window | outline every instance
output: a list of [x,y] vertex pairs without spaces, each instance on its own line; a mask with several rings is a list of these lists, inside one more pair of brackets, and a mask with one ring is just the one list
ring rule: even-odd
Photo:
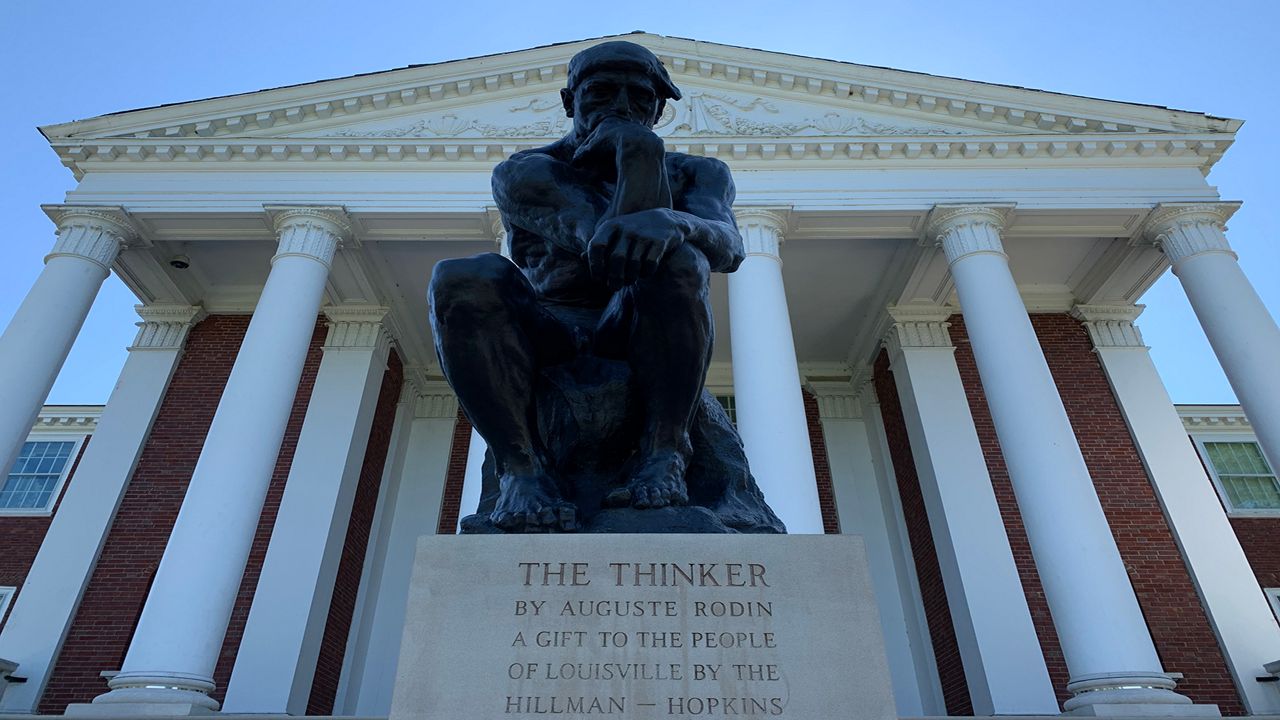
[[1258,444],[1251,441],[1215,441],[1200,442],[1205,457],[1229,511],[1238,514],[1270,514],[1280,512],[1280,483],[1262,453]]
[[0,620],[3,620],[11,602],[18,588],[11,586],[0,587]]
[[1276,615],[1278,620],[1280,620],[1280,588],[1264,588],[1264,592],[1271,604],[1273,611]]
[[736,426],[736,407],[734,394],[715,394],[715,398],[722,406],[725,410],[731,422]]
[[46,514],[50,511],[67,472],[73,453],[78,443],[72,440],[53,441],[29,441],[24,444],[0,491],[0,514]]

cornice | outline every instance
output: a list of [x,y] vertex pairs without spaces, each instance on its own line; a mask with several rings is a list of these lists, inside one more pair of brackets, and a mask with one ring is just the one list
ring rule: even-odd
[[[859,166],[889,163],[922,165],[969,163],[1021,165],[1031,161],[1074,166],[1123,165],[1159,163],[1208,169],[1225,151],[1230,143],[1220,136],[1188,135],[1130,136],[966,136],[963,140],[941,139],[935,136],[853,137],[849,136],[766,138],[756,136],[676,139],[666,144],[673,151],[737,162],[849,164]],[[541,146],[549,139],[482,139],[362,138],[357,141],[279,138],[275,139],[233,138],[215,142],[204,138],[180,141],[131,138],[114,138],[88,141],[56,141],[51,144],[63,162],[79,179],[89,170],[109,165],[114,171],[160,169],[179,171],[202,167],[225,169],[238,167],[268,169],[283,163],[313,163],[327,168],[368,163],[464,163],[492,165],[517,152]]]
[[70,430],[91,433],[96,429],[104,406],[66,406],[46,405],[40,411],[33,426],[32,431],[36,433],[47,432],[64,432]]
[[1189,431],[1225,431],[1248,432],[1252,430],[1251,424],[1239,405],[1225,405],[1223,406],[1178,406],[1176,409],[1185,429]]
[[[622,36],[651,48],[677,81],[709,81],[721,86],[774,90],[802,97],[825,98],[835,103],[900,110],[947,119],[967,118],[980,123],[1067,133],[1108,132],[1147,132],[1189,127],[1217,133],[1232,133],[1240,123],[1199,114],[916,73],[640,33]],[[78,134],[113,132],[156,138],[217,137],[387,111],[544,85],[555,91],[564,83],[567,59],[576,51],[607,38],[595,38],[576,42],[349,77],[123,113],[41,128],[47,137],[59,139]]]

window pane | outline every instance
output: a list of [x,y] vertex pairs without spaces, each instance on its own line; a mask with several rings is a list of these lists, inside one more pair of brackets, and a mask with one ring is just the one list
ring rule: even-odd
[[1212,442],[1204,444],[1211,463],[1219,474],[1249,474],[1272,475],[1271,469],[1262,455],[1259,446],[1254,442]]
[[53,491],[69,459],[74,442],[26,442],[0,490],[0,508],[19,509],[44,509],[51,503]]
[[1219,475],[1220,479],[1232,506],[1236,509],[1280,509],[1280,491],[1273,477],[1249,476],[1235,476]]

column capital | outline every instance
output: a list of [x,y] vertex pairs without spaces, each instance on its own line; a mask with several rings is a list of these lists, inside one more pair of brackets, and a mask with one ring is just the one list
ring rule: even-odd
[[820,419],[860,419],[862,415],[858,395],[858,389],[850,381],[844,380],[837,381],[831,380],[811,380],[804,383],[808,390],[813,393],[817,403]]
[[445,381],[429,381],[415,388],[416,400],[414,417],[419,418],[442,419],[455,419],[459,408],[458,400],[451,387]]
[[791,211],[789,207],[738,207],[733,210],[744,244],[746,255],[760,255],[776,259],[780,257],[780,246],[785,240],[786,233],[789,228]]
[[118,206],[100,206],[65,204],[49,204],[40,206],[57,225],[57,238],[51,251],[46,257],[45,261],[57,256],[73,256],[89,260],[108,270],[124,246],[137,241],[138,233],[124,209]]
[[886,334],[882,342],[889,354],[891,362],[906,348],[920,349],[924,348],[954,350],[948,330],[950,326],[948,318],[959,310],[948,306],[923,305],[919,306],[904,305],[888,306],[886,311],[894,322]]
[[935,205],[927,220],[926,243],[942,247],[950,264],[971,254],[986,253],[1004,255],[1001,233],[1007,224],[1013,205]]
[[496,207],[490,207],[486,209],[486,217],[496,248],[496,252],[510,259],[511,255],[509,243],[508,233],[500,212]]
[[1162,250],[1173,264],[1199,254],[1217,252],[1228,254],[1235,258],[1225,235],[1225,223],[1241,205],[1237,202],[1215,203],[1167,203],[1157,205],[1145,222],[1141,235]]
[[136,305],[135,310],[142,320],[137,324],[138,332],[133,343],[127,350],[131,351],[166,350],[181,350],[184,346],[190,328],[202,320],[207,314],[203,307],[177,304],[153,304],[151,305]]
[[377,352],[385,352],[389,347],[391,340],[390,334],[383,322],[390,309],[381,305],[345,305],[327,306],[321,309],[328,322],[328,333],[323,348],[325,352],[347,350],[373,350]]
[[1116,306],[1079,304],[1071,310],[1071,316],[1080,321],[1089,334],[1095,348],[1118,348],[1123,347],[1147,349],[1140,332],[1134,321],[1145,310],[1145,305]]
[[301,256],[316,260],[329,267],[336,250],[353,239],[352,227],[345,210],[340,206],[263,206],[278,237],[278,250],[272,261],[284,256]]

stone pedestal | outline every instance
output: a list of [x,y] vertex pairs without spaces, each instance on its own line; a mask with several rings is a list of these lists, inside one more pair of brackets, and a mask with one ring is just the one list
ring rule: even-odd
[[856,717],[865,720],[890,720],[896,717],[884,647],[861,538],[856,536],[566,535],[425,536],[419,540],[390,720],[437,718],[500,719],[551,714],[612,714],[635,718],[712,715],[764,715],[800,720]]

